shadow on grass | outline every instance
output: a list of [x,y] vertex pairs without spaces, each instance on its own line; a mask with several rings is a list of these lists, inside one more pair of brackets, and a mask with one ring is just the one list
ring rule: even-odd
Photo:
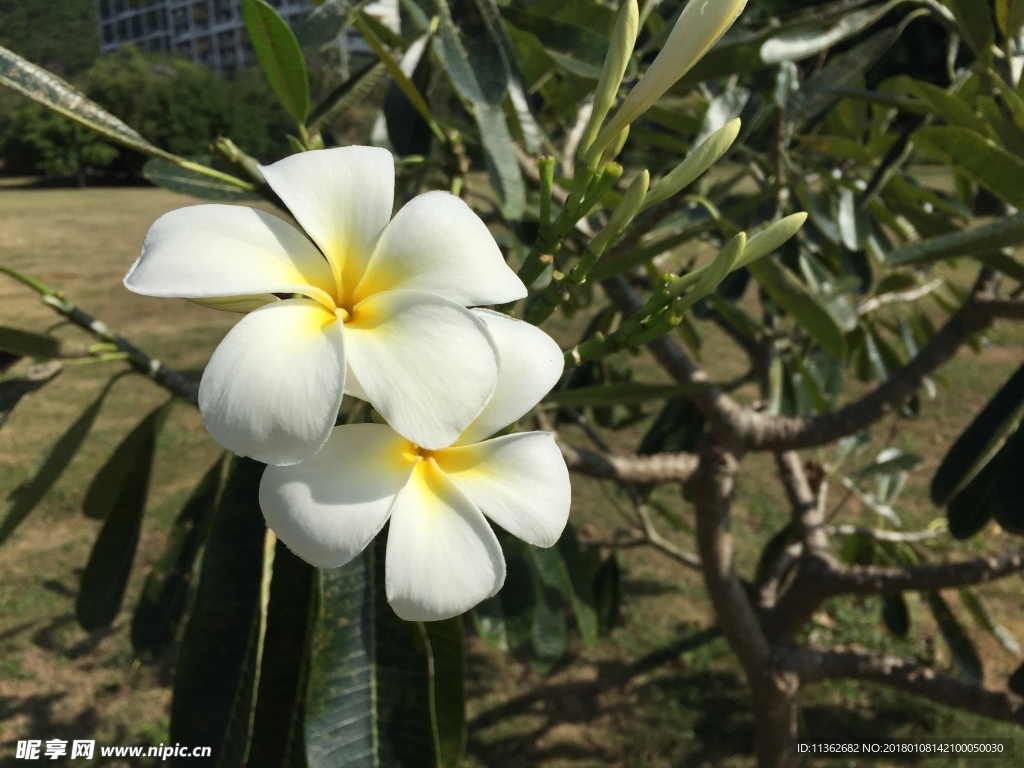
[[[749,764],[753,754],[754,725],[747,686],[743,678],[708,661],[706,646],[721,635],[715,627],[697,632],[631,662],[597,661],[595,677],[581,682],[541,677],[527,691],[479,712],[469,723],[468,753],[476,764],[506,768],[535,768],[539,766],[627,766],[631,768],[681,768]],[[870,696],[868,705],[854,706],[848,702],[810,703],[801,710],[800,733],[833,741],[888,740],[909,729],[925,737],[936,725],[928,710],[906,700]],[[483,653],[471,656],[471,691],[493,689],[493,675],[508,674],[522,668],[498,664]],[[574,665],[572,660],[559,666],[563,671]],[[700,650],[699,654],[689,661],[684,655]]]

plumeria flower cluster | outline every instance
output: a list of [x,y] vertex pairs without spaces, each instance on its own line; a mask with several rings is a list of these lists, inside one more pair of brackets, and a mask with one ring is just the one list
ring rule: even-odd
[[[267,523],[287,546],[313,565],[337,568],[359,554],[390,519],[386,564],[386,592],[398,616],[411,620],[443,619],[461,613],[500,589],[506,572],[501,550],[485,516],[512,534],[540,547],[555,544],[567,521],[570,493],[567,470],[551,434],[525,433],[486,439],[529,412],[562,373],[562,351],[543,331],[480,306],[523,299],[527,289],[506,264],[486,226],[457,196],[433,191],[413,199],[392,218],[395,164],[386,149],[350,147],[297,154],[262,169],[264,177],[303,229],[257,209],[223,205],[198,205],[166,213],[149,230],[141,255],[124,280],[128,289],[150,296],[186,298],[211,307],[247,313],[217,347],[203,375],[199,392],[200,413],[211,435],[226,448],[268,464],[259,495]],[[334,426],[344,394],[368,401],[387,423]]]

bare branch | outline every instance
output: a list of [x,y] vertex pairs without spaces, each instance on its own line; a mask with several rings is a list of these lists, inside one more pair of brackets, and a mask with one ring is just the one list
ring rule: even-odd
[[818,416],[799,418],[773,416],[737,408],[732,412],[732,423],[742,444],[753,450],[787,450],[828,444],[871,425],[904,403],[918,388],[923,380],[955,355],[960,346],[991,325],[993,316],[983,303],[968,303],[955,313],[918,353],[914,358],[895,374],[866,395],[836,411]]
[[930,591],[974,585],[996,580],[1024,570],[1024,549],[998,555],[982,556],[958,562],[905,567],[859,566],[834,566],[823,570],[818,576],[825,589],[831,594],[851,593],[860,594],[875,594],[905,591]]
[[906,542],[911,543],[935,539],[948,535],[948,530],[941,528],[907,532],[883,530],[851,525],[824,526],[827,534],[847,537],[858,536],[870,538],[877,541],[894,542]]
[[915,301],[926,296],[943,285],[944,281],[940,279],[935,279],[924,285],[910,290],[883,294],[872,298],[857,307],[856,312],[858,316],[864,316],[879,309],[884,306],[891,304],[901,304]]
[[784,668],[797,674],[803,682],[813,682],[831,679],[850,679],[867,681],[908,692],[946,706],[953,707],[1001,721],[1024,725],[1024,699],[1011,693],[993,691],[930,668],[915,661],[892,656],[853,651],[820,651],[801,649],[788,654],[781,663]]
[[559,447],[570,471],[594,477],[613,480],[624,483],[687,482],[697,469],[698,459],[695,455],[686,453],[669,453],[627,456],[578,448],[569,445],[556,436]]
[[691,568],[701,570],[701,560],[696,554],[683,550],[661,536],[654,525],[646,505],[640,504],[637,508],[637,512],[643,526],[644,540],[658,550],[675,560]]
[[792,519],[798,533],[799,538],[805,545],[806,551],[814,553],[829,551],[829,542],[823,526],[823,491],[825,484],[824,472],[819,469],[816,473],[815,482],[813,488],[799,455],[792,450],[774,455],[781,480],[792,508]]
[[984,312],[990,317],[994,319],[1001,319],[1024,320],[1024,301],[1014,300],[984,300],[977,303],[979,310]]

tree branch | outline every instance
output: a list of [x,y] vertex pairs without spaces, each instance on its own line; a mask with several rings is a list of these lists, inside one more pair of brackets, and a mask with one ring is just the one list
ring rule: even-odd
[[999,555],[981,556],[959,562],[903,567],[861,566],[833,566],[818,573],[818,578],[829,594],[878,594],[905,591],[929,591],[970,586],[996,580],[1024,570],[1024,549]]
[[1008,693],[993,691],[930,668],[914,661],[891,656],[852,651],[818,651],[806,649],[789,652],[781,664],[784,668],[796,673],[804,683],[833,679],[850,679],[867,681],[910,693],[946,706],[952,707],[1006,722],[1024,725],[1024,698]]
[[589,476],[613,480],[624,483],[642,483],[687,482],[692,476],[700,463],[696,455],[685,453],[671,453],[625,456],[573,447],[567,444],[555,432],[558,445],[570,471]]
[[738,408],[732,410],[732,423],[742,444],[753,450],[783,451],[828,444],[871,425],[902,404],[917,390],[923,379],[952,358],[961,346],[978,333],[988,328],[993,322],[993,309],[1003,310],[1005,302],[968,302],[956,312],[916,355],[900,370],[865,396],[833,412],[817,416],[800,418],[772,416]]

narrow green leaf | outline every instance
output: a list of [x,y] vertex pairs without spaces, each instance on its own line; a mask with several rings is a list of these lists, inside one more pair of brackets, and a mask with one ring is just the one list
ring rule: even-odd
[[1021,366],[1000,389],[957,439],[937,469],[930,488],[930,496],[933,503],[940,506],[945,504],[977,476],[999,450],[1024,418],[1024,366]]
[[0,526],[0,543],[1,545],[36,506],[59,479],[83,443],[97,417],[104,399],[110,390],[116,378],[109,381],[96,399],[76,420],[58,440],[51,449],[32,477],[28,479],[11,492],[8,498],[6,514]]
[[1004,37],[1011,38],[1015,37],[1024,23],[1024,0],[996,0],[995,5],[996,18],[1000,31]]
[[454,617],[441,621],[427,622],[423,624],[428,642],[431,659],[431,709],[433,716],[437,765],[443,768],[460,766],[464,753],[467,735],[465,706],[466,700],[465,682],[467,661],[462,617]]
[[306,66],[302,51],[291,28],[270,5],[262,0],[242,0],[242,16],[260,65],[280,103],[297,124],[304,124],[310,109],[310,92]]
[[59,353],[60,341],[53,337],[6,326],[0,326],[0,350],[24,357],[29,357],[39,359],[49,359],[54,357]]
[[508,651],[510,646],[500,597],[492,597],[483,601],[472,610],[472,617],[476,631],[490,647],[503,652]]
[[836,359],[844,359],[847,352],[846,342],[842,331],[830,314],[789,271],[778,265],[774,260],[765,258],[751,263],[749,268],[757,281],[774,301],[829,354]]
[[907,637],[910,627],[910,616],[904,593],[899,593],[888,595],[882,595],[882,602],[881,615],[886,628],[894,635],[901,638]]
[[991,222],[974,228],[913,243],[890,251],[885,257],[886,263],[892,266],[900,266],[910,264],[924,264],[955,257],[976,256],[984,256],[1000,249],[1018,245],[1024,241],[1024,212],[999,218]]
[[911,138],[916,148],[933,158],[954,167],[1007,202],[1017,207],[1024,207],[1024,187],[1019,183],[1024,174],[1024,160],[1010,153],[985,137],[965,128],[954,126],[924,127]]
[[622,599],[621,584],[621,571],[616,554],[613,550],[599,567],[594,578],[594,590],[598,608],[598,614],[601,628],[605,632],[609,631],[620,623],[620,611]]
[[138,655],[157,655],[165,649],[173,639],[175,630],[186,607],[188,592],[192,582],[195,559],[204,541],[220,490],[225,461],[221,457],[202,478],[173,525],[163,554],[150,571],[142,590],[142,595],[134,613],[131,630],[132,647]]
[[541,576],[543,583],[555,593],[548,596],[552,603],[556,593],[560,598],[558,602],[571,608],[586,644],[590,645],[597,639],[597,619],[592,596],[577,594],[576,585],[561,553],[561,549],[556,547],[544,549],[530,546],[529,552],[533,562]]
[[981,531],[993,516],[996,506],[995,499],[997,491],[996,473],[993,463],[989,464],[947,502],[947,518],[950,535],[959,540],[965,540]]
[[84,570],[76,603],[76,615],[80,625],[88,632],[111,625],[120,610],[136,551],[147,499],[155,452],[157,435],[169,409],[170,401],[154,411],[144,420],[140,438],[133,442],[133,452],[121,459],[126,466],[119,468],[117,484],[108,495],[109,503],[102,518],[104,522]]
[[156,437],[168,412],[169,402],[152,411],[130,431],[99,470],[90,484],[83,502],[83,511],[87,517],[99,520],[106,519],[119,502],[125,478],[137,470],[139,462],[152,461],[152,456],[145,455],[155,447]]
[[136,131],[89,99],[70,84],[48,71],[29,62],[6,48],[0,47],[0,84],[8,86],[43,105],[68,117],[115,142],[146,154],[167,155],[147,141]]
[[597,641],[600,628],[592,582],[592,559],[581,549],[574,525],[568,524],[558,542],[557,546],[568,572],[572,590],[571,601],[576,622],[585,646],[592,647]]
[[521,218],[525,210],[526,200],[525,186],[503,110],[500,106],[487,103],[477,103],[474,108],[474,112],[483,145],[486,163],[492,186],[498,196],[503,215],[509,220],[515,220]]
[[[417,109],[397,82],[391,82],[388,87],[384,102],[383,111],[389,140],[393,150],[398,156],[420,155],[425,156],[429,153],[432,134],[430,126]],[[419,93],[428,87],[433,71],[431,58],[425,55],[429,41],[429,35],[424,35],[413,42],[404,53],[400,64],[402,72],[407,73],[411,84]]]
[[851,476],[860,479],[873,476],[904,472],[913,470],[923,462],[924,458],[916,454],[897,450],[894,455],[884,458],[882,454],[872,463],[852,473]]
[[439,15],[439,34],[433,41],[434,50],[443,64],[458,92],[468,101],[476,105],[482,104],[499,105],[506,94],[508,77],[503,53],[493,36],[478,4],[472,0],[437,0]]
[[765,578],[769,571],[782,556],[790,545],[796,540],[796,529],[792,523],[787,523],[772,535],[765,544],[760,553],[755,571],[755,581],[759,582]]
[[305,766],[304,714],[312,640],[319,608],[319,575],[317,569],[300,559],[278,540],[275,548],[263,647],[247,768],[280,768]]
[[986,0],[942,0],[953,14],[957,22],[958,32],[983,62],[990,62],[992,57],[992,47],[994,40],[994,33],[991,4]]
[[999,624],[991,615],[985,605],[975,592],[966,587],[958,591],[961,601],[972,617],[979,628],[989,633],[1008,651],[1016,657],[1020,655],[1021,647],[1006,628]]
[[787,115],[796,123],[813,119],[831,107],[840,97],[837,90],[854,84],[899,38],[912,16],[908,15],[899,25],[878,33],[846,52],[835,57],[822,69],[807,79],[801,88],[791,99]]
[[321,610],[316,631],[306,707],[305,730],[306,750],[310,768],[377,768],[384,765],[423,766],[433,768],[436,762],[433,724],[430,705],[429,652],[421,625],[397,619],[384,597],[384,537],[379,535],[376,542],[342,568],[321,570]]
[[170,718],[170,740],[177,743],[213,746],[212,760],[207,764],[223,768],[236,767],[245,764],[252,729],[255,695],[265,624],[269,584],[267,578],[274,554],[259,508],[258,489],[264,466],[249,459],[235,458],[207,537],[195,599],[177,660]]
[[[258,195],[242,190],[236,185],[230,184],[204,173],[180,166],[160,158],[150,158],[143,167],[142,173],[145,178],[154,184],[177,193],[189,195],[205,200],[218,201],[247,201],[260,199]],[[197,162],[209,162],[210,158],[203,158]]]
[[351,108],[376,91],[385,80],[387,73],[385,65],[378,60],[367,64],[332,91],[310,114],[307,123],[307,128],[314,129],[333,124],[348,113]]
[[842,16],[830,27],[823,29],[819,27],[802,28],[780,34],[767,40],[760,48],[761,59],[767,64],[774,64],[786,61],[796,61],[813,56],[834,46],[862,32],[873,25],[889,12],[899,2],[891,2],[872,8],[852,11]]
[[1021,481],[1020,475],[1024,462],[1024,427],[1018,427],[1017,431],[1009,437],[991,463],[995,476],[993,480],[994,491],[993,495],[994,509],[993,514],[997,522],[1006,532],[1018,535],[1024,535],[1024,507],[1019,490]]
[[971,682],[980,684],[983,678],[981,659],[974,644],[952,612],[943,597],[938,592],[928,592],[925,596],[942,636],[950,650],[959,676]]

